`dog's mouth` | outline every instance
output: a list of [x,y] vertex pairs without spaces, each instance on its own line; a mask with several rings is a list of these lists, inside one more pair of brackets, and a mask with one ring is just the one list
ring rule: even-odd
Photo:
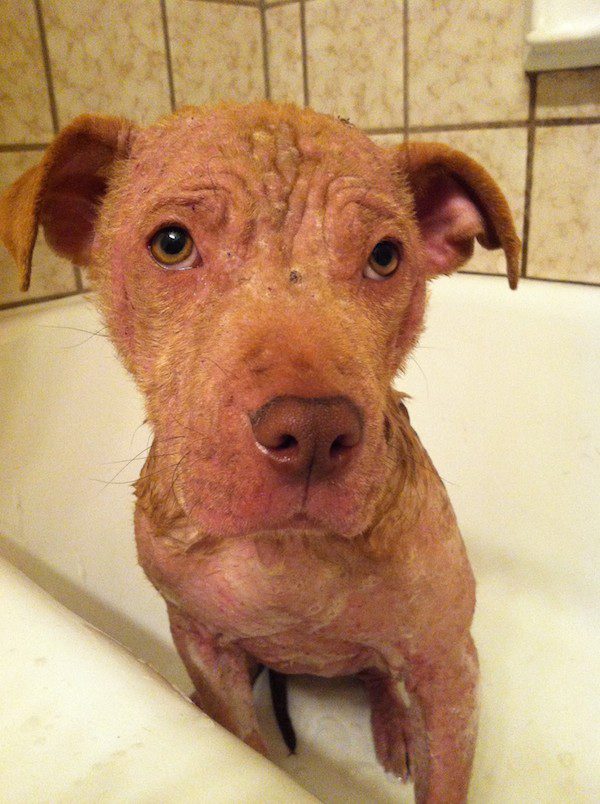
[[310,536],[335,536],[349,540],[363,532],[368,522],[383,478],[373,477],[373,472],[366,471],[338,478],[334,483],[323,480],[296,482],[288,482],[273,473],[244,471],[242,466],[237,475],[227,476],[217,467],[213,467],[213,472],[205,465],[202,470],[188,474],[183,470],[182,502],[187,518],[206,533],[217,537],[232,538],[260,534],[272,535],[303,534]]
[[314,535],[321,535],[332,532],[322,518],[308,514],[306,511],[300,511],[293,514],[288,518],[274,523],[266,528],[263,532],[268,535],[274,534],[281,535],[293,535],[297,534]]
[[[276,399],[253,424],[233,406],[221,414],[221,426],[212,432],[203,432],[196,421],[189,430],[202,436],[191,443],[187,432],[183,447],[177,448],[185,454],[178,466],[172,487],[188,522],[214,538],[233,538],[259,534],[306,534],[318,536],[334,535],[344,539],[352,539],[364,532],[372,518],[388,476],[390,464],[384,416],[364,416],[356,413],[357,407],[340,396],[317,401],[288,397]],[[293,466],[281,458],[279,446],[287,432],[295,438],[297,459]]]

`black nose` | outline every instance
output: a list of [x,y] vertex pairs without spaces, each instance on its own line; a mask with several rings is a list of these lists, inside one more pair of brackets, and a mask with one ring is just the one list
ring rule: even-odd
[[275,397],[249,416],[257,445],[279,471],[291,477],[306,477],[310,474],[311,479],[328,477],[343,471],[357,452],[363,435],[363,416],[360,408],[347,397],[328,397],[306,398],[290,396]]

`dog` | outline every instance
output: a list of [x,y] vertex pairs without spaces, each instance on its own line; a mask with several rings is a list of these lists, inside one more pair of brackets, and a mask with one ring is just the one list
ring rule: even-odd
[[32,253],[39,224],[53,250],[88,270],[111,338],[145,398],[154,441],[136,487],[135,534],[140,565],[167,603],[173,639],[195,687],[194,700],[206,713],[258,751],[268,754],[253,710],[252,678],[261,665],[282,674],[359,675],[364,681],[370,703],[374,745],[382,768],[404,779],[413,776],[417,802],[462,802],[466,800],[477,732],[478,659],[470,631],[475,602],[475,581],[446,490],[410,423],[403,397],[391,387],[423,329],[428,280],[454,271],[471,257],[475,239],[488,249],[503,248],[511,288],[518,282],[520,244],[505,197],[484,169],[464,154],[440,144],[417,142],[384,149],[344,121],[293,106],[264,103],[183,109],[145,129],[121,118],[82,115],[65,128],[48,148],[41,162],[13,184],[0,199],[0,236],[20,268],[22,289],[29,287]]

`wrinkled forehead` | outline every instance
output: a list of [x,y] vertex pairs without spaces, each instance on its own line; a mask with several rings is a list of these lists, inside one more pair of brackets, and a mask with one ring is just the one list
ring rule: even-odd
[[207,110],[189,109],[139,133],[132,154],[133,183],[142,203],[159,203],[162,197],[166,203],[177,193],[226,186],[232,194],[242,195],[256,203],[267,201],[276,206],[286,205],[295,191],[316,182],[330,184],[337,179],[347,179],[355,185],[398,200],[399,188],[394,182],[388,154],[358,130],[336,119],[292,107],[266,107],[256,106]]

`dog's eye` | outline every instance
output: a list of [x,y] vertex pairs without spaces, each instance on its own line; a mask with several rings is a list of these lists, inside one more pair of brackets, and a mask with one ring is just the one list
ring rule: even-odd
[[197,260],[198,253],[192,237],[186,229],[179,226],[172,225],[160,229],[151,239],[148,247],[155,260],[163,267],[173,270],[184,270],[192,267]]
[[379,280],[384,279],[392,275],[397,269],[400,263],[402,256],[402,246],[399,244],[390,240],[382,240],[376,244],[371,253],[363,273],[365,277],[372,279]]

